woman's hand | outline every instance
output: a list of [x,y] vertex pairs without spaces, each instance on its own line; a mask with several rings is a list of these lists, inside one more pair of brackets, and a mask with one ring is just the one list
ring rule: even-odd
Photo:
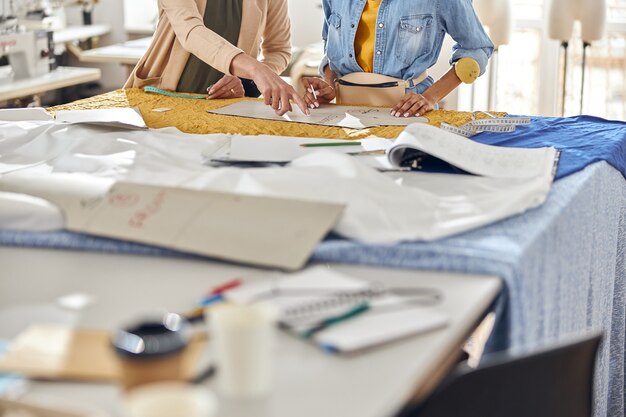
[[436,103],[425,95],[420,94],[413,92],[409,92],[401,99],[399,103],[391,109],[391,115],[397,117],[422,116],[427,112],[433,110]]
[[288,112],[292,111],[291,101],[295,102],[304,114],[309,115],[310,112],[303,98],[299,96],[293,87],[287,83],[267,66],[250,57],[242,53],[234,57],[231,63],[231,73],[235,73],[245,78],[252,79],[263,96],[265,103],[273,108],[277,115],[281,116]]
[[208,95],[207,99],[223,99],[244,97],[245,91],[242,82],[238,77],[230,75],[224,75],[221,79],[212,86],[207,89]]
[[260,64],[260,67],[253,79],[259,90],[262,94],[266,105],[269,105],[273,108],[277,115],[281,116],[288,112],[292,111],[291,101],[295,102],[304,114],[309,115],[310,113],[304,100],[297,93],[293,87],[286,82],[265,65]]
[[[316,77],[302,77],[302,83],[305,88],[306,92],[304,99],[308,107],[313,108],[319,107],[320,103],[329,103],[336,97],[335,89],[325,81]],[[314,90],[316,94],[312,94]]]

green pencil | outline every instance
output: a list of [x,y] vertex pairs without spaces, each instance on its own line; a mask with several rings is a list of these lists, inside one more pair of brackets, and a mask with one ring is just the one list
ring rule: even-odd
[[310,338],[320,331],[326,329],[326,328],[350,319],[364,313],[370,309],[370,305],[366,302],[364,302],[353,307],[347,311],[343,313],[336,316],[329,317],[323,320],[312,327],[306,330],[301,333],[302,337],[306,338]]
[[344,142],[334,142],[322,143],[324,142],[316,143],[308,143],[302,144],[299,146],[306,147],[320,147],[341,146],[360,146],[362,142],[354,141],[348,141]]

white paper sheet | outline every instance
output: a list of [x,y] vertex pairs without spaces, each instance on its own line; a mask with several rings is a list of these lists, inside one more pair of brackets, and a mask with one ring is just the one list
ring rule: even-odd
[[[46,199],[61,209],[64,219],[63,225],[66,230],[155,245],[211,257],[261,266],[292,270],[301,268],[305,264],[316,245],[332,228],[339,218],[343,209],[341,205],[316,202],[243,195],[205,190],[195,190],[117,182],[109,189],[111,181],[104,179],[91,180],[87,178],[79,179],[61,175],[49,175],[37,178],[23,174],[19,176],[0,178],[0,190],[29,194]],[[0,207],[0,227],[4,210]]]
[[250,100],[246,100],[214,110],[209,110],[208,113],[281,121],[285,121],[357,129],[362,129],[379,126],[404,126],[418,122],[426,123],[428,119],[424,117],[418,117],[398,118],[391,116],[389,108],[382,108],[351,106],[344,106],[329,104],[322,105],[315,109],[310,109],[311,113],[309,116],[302,114],[298,107],[293,104],[294,110],[281,117],[275,114],[274,110],[260,101]]
[[[339,146],[325,147],[326,150],[340,153],[357,155],[372,151],[386,151],[392,144],[391,140],[380,138],[368,138],[357,141],[310,138],[300,138],[262,135],[258,136],[247,136],[233,135],[222,151],[217,154],[202,153],[209,159],[225,161],[268,162],[277,163],[287,163],[305,155],[318,151],[323,148],[301,146],[305,144],[312,144],[345,143],[347,146]],[[361,145],[353,145],[358,142]]]
[[52,121],[53,117],[44,109],[40,107],[36,107],[34,108],[27,108],[5,109],[0,109],[0,121]]
[[128,108],[113,108],[109,109],[75,110],[63,110],[56,113],[56,121],[59,123],[101,125],[120,128],[141,129],[146,129],[147,127],[138,109]]
[[197,135],[183,134],[175,129],[151,130],[130,130],[110,132],[85,125],[29,124],[0,123],[0,136],[6,139],[0,143],[0,167],[15,168],[16,164],[27,162],[35,166],[3,176],[3,180],[12,181],[23,175],[43,176],[80,175],[157,185],[182,186],[190,188],[341,203],[348,206],[334,231],[348,238],[374,243],[392,243],[404,240],[432,240],[462,232],[518,214],[543,203],[551,187],[551,178],[524,179],[414,173],[399,175],[382,174],[362,163],[359,159],[322,149],[299,158],[285,168],[246,169],[230,168],[215,169],[203,165],[202,153],[211,147],[217,149],[229,139],[231,135]]

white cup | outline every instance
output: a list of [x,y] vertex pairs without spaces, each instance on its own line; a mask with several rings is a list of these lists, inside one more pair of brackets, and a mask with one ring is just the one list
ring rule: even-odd
[[270,306],[262,304],[250,305],[224,305],[211,310],[209,319],[215,340],[215,355],[217,366],[218,385],[221,393],[226,396],[240,399],[261,397],[270,393],[273,383],[273,347],[275,335],[275,328],[276,312]]
[[195,386],[183,383],[169,382],[162,382],[143,385],[134,389],[125,395],[126,410],[130,417],[215,417],[218,409],[218,401],[215,395],[204,386]]

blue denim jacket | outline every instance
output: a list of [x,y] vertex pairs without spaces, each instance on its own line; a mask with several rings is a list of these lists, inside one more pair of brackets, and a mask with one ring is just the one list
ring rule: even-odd
[[[463,57],[470,57],[477,61],[483,75],[489,58],[493,51],[493,44],[485,32],[473,8],[471,0],[382,0],[378,14],[373,68],[374,72],[406,80],[414,79],[435,64],[440,54],[445,34],[449,33],[456,42],[452,50],[451,65]],[[325,18],[322,35],[325,46],[325,56],[320,67],[321,70],[327,65],[340,76],[350,73],[363,71],[357,62],[354,49],[355,36],[366,0],[323,0]],[[421,93],[433,84],[433,79],[429,77],[414,90]]]

